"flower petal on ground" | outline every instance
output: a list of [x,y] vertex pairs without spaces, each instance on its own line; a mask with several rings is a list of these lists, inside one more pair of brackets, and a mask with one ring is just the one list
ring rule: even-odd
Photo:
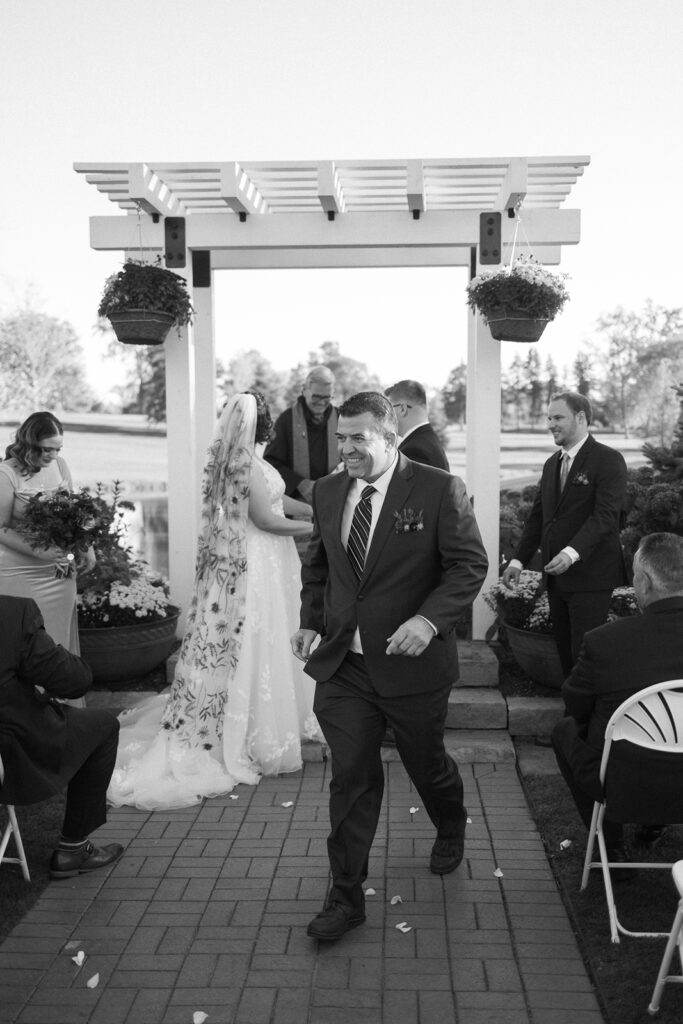
[[87,982],[87,987],[92,989],[98,986],[100,978],[99,973],[95,973]]
[[420,808],[416,806],[412,806],[414,807],[410,807],[410,814],[412,815],[416,813],[420,810]]
[[195,1011],[193,1014],[193,1024],[203,1024],[208,1018],[208,1014],[202,1011]]
[[400,895],[396,895],[392,897],[390,901],[391,905],[395,905],[399,904],[403,902],[402,898]]
[[395,928],[403,933],[406,933],[412,930],[412,927],[410,926],[405,921],[397,924]]
[[367,896],[375,895],[377,891],[373,888],[366,888],[363,893]]
[[287,808],[293,806],[293,801],[286,801],[281,804],[282,807]]
[[500,878],[504,877],[504,873],[503,872],[500,868],[496,868],[493,873],[495,877],[499,877]]
[[85,959],[85,954],[83,950],[79,950],[77,954],[71,958],[74,963],[80,967],[84,963]]

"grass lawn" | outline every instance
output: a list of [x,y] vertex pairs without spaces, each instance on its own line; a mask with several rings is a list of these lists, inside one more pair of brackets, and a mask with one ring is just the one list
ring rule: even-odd
[[[601,995],[607,1024],[639,1024],[654,1019],[664,1024],[680,1024],[683,1019],[683,986],[665,985],[659,1016],[652,1018],[647,1012],[666,940],[622,937],[619,945],[611,942],[603,883],[599,871],[593,869],[586,891],[580,892],[586,834],[564,781],[559,775],[526,777],[524,782],[529,804],[544,841],[546,852],[576,931],[581,949]],[[623,872],[627,879],[615,885],[617,907],[622,924],[633,930],[670,931],[679,897],[668,870]],[[651,858],[655,860],[675,861],[683,856],[683,827],[675,826],[668,829]],[[676,973],[681,965],[675,953],[670,972]],[[565,839],[572,840],[570,848],[561,851],[560,844]],[[638,859],[649,859],[639,852]]]

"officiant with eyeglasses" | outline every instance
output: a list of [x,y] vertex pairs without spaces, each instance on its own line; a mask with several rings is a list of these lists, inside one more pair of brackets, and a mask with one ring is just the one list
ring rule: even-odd
[[70,470],[62,455],[64,432],[61,422],[48,411],[40,411],[32,414],[17,428],[14,439],[6,448],[5,458],[0,464],[0,595],[32,598],[40,609],[48,634],[71,653],[80,654],[76,602],[76,569],[91,569],[95,560],[92,551],[76,556],[65,548],[49,543],[35,548],[20,531],[28,504],[39,495],[52,496],[61,491],[73,491],[73,484]]

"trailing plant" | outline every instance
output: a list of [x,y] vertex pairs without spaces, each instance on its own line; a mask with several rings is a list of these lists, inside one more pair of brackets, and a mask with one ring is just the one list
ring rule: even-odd
[[485,319],[503,316],[511,312],[522,313],[529,319],[554,319],[569,298],[569,294],[565,286],[566,275],[549,271],[531,256],[519,255],[511,265],[495,271],[485,271],[474,278],[467,287],[467,302],[470,307],[479,311]]
[[153,310],[163,312],[173,316],[175,324],[182,325],[189,323],[194,312],[187,289],[185,279],[162,266],[159,258],[156,263],[149,263],[133,260],[127,260],[122,269],[107,279],[98,309],[98,316],[104,317],[133,310]]

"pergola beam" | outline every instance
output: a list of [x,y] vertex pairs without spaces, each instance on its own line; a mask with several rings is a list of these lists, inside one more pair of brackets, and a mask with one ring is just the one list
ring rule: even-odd
[[524,158],[516,158],[510,161],[505,177],[501,185],[494,204],[496,210],[514,209],[525,200],[528,190],[528,161]]
[[324,212],[333,217],[344,211],[344,201],[343,194],[336,171],[334,163],[330,161],[323,161],[318,168],[318,198]]
[[237,162],[220,164],[220,185],[221,197],[227,207],[234,212],[243,216],[250,214],[263,214],[268,212],[266,204],[260,192],[248,175]]

